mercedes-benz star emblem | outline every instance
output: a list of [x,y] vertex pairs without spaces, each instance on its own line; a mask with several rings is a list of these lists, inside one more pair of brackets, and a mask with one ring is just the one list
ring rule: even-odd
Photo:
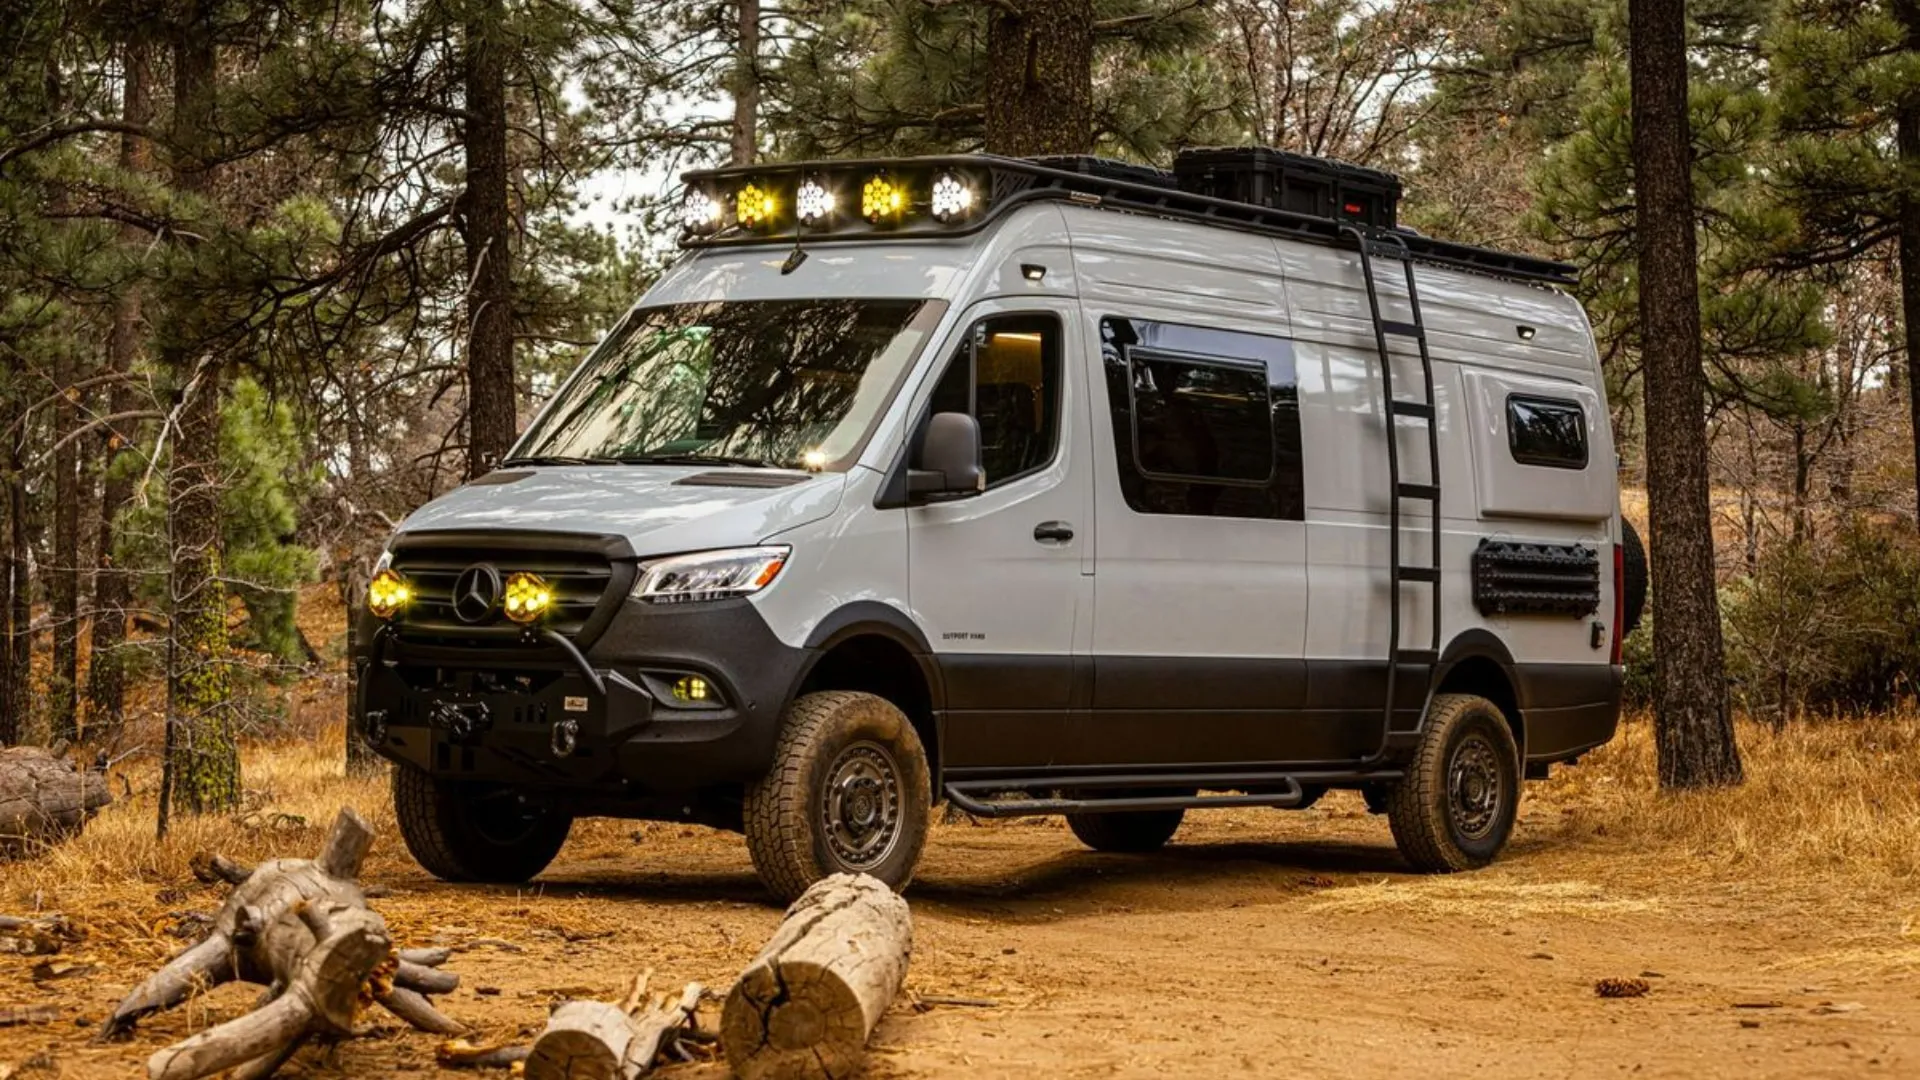
[[493,613],[502,592],[502,581],[498,572],[491,564],[479,563],[466,568],[456,580],[452,595],[453,612],[463,621],[472,625],[483,621]]

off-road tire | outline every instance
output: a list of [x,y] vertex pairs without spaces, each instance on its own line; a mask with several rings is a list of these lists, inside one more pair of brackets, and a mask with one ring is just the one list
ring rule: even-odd
[[1183,820],[1184,809],[1070,813],[1065,815],[1070,829],[1079,840],[1091,849],[1102,852],[1141,853],[1158,850],[1172,838]]
[[1632,523],[1622,518],[1622,591],[1623,605],[1621,635],[1623,639],[1634,631],[1640,623],[1648,594],[1649,573],[1646,552],[1642,539]]
[[535,810],[507,836],[491,833],[475,808],[477,799],[505,797],[498,788],[441,780],[415,768],[398,764],[392,771],[392,791],[396,816],[404,843],[419,864],[436,877],[449,882],[525,883],[545,869],[564,846],[573,818],[550,810]]
[[[931,775],[922,743],[908,718],[891,702],[872,694],[848,691],[823,691],[799,697],[787,710],[769,772],[747,787],[744,800],[744,830],[752,863],[765,886],[785,903],[793,901],[815,882],[836,872],[869,873],[898,892],[909,883],[923,847],[931,814]],[[832,775],[848,754],[879,752],[886,759],[894,784],[896,817],[884,849],[875,851],[873,860],[850,860],[837,851],[827,821]]]
[[[1416,869],[1425,872],[1454,872],[1483,867],[1494,859],[1511,834],[1521,787],[1517,746],[1503,713],[1487,699],[1467,694],[1440,694],[1433,697],[1418,749],[1402,780],[1387,793],[1389,823],[1400,852]],[[1474,786],[1469,794],[1491,789],[1497,802],[1480,814],[1459,808],[1476,801],[1456,798],[1456,767],[1495,786]]]

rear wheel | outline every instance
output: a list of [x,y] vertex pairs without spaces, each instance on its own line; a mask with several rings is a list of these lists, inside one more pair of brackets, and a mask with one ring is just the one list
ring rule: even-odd
[[1515,819],[1520,786],[1517,744],[1504,716],[1492,702],[1474,695],[1442,694],[1433,698],[1419,748],[1403,779],[1390,790],[1387,800],[1390,825],[1400,851],[1416,869],[1429,872],[1451,872],[1481,867],[1490,863],[1507,841]]
[[1184,809],[1165,810],[1069,813],[1065,815],[1070,828],[1076,837],[1093,850],[1105,852],[1137,853],[1157,850],[1169,842],[1183,821]]
[[770,771],[747,788],[744,804],[745,832],[752,861],[764,884],[784,901],[792,901],[819,879],[841,872],[870,874],[898,891],[910,880],[925,840],[930,814],[930,771],[921,742],[908,718],[893,704],[873,694],[829,690],[800,697],[788,710]]
[[393,769],[392,786],[396,816],[403,841],[420,865],[441,880],[460,882],[518,883],[531,879],[547,867],[560,850],[570,830],[572,818],[528,799],[524,794],[503,786],[446,781],[406,765]]

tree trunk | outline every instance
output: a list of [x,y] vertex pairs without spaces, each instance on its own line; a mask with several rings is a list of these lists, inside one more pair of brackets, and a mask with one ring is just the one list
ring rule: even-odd
[[79,624],[80,564],[79,538],[81,501],[78,440],[64,441],[79,423],[78,392],[69,389],[78,378],[77,366],[72,358],[63,358],[55,370],[56,394],[52,430],[55,439],[65,442],[52,454],[53,544],[47,576],[47,593],[52,639],[52,667],[46,690],[51,740],[73,743],[79,736],[77,705]]
[[99,809],[112,801],[104,773],[80,771],[70,762],[36,746],[0,749],[0,856],[14,855],[78,832]]
[[[102,432],[99,454],[103,464],[98,547],[88,679],[89,712],[85,731],[90,741],[103,742],[117,738],[124,723],[126,611],[132,584],[113,560],[116,515],[133,495],[134,480],[124,460],[135,444],[135,427],[111,427]],[[143,336],[141,286],[136,279],[117,296],[107,343],[108,374],[124,376],[133,372],[139,361]],[[130,42],[124,46],[124,92],[121,118],[130,124],[149,125],[153,116],[151,55],[145,42]],[[131,133],[122,135],[118,164],[130,174],[151,170],[151,149],[145,140]],[[130,383],[123,380],[110,384],[108,415],[119,415],[135,410],[138,401]],[[143,235],[131,224],[122,228],[121,240],[128,251],[137,251]]]
[[24,741],[31,734],[31,562],[29,538],[29,511],[25,481],[23,445],[27,437],[26,425],[15,411],[6,418],[19,424],[5,446],[5,493],[8,527],[8,544],[5,554],[4,574],[6,590],[4,655],[0,655],[0,669],[4,669],[4,699],[0,699],[0,743],[12,744]]
[[[1920,393],[1915,390],[1920,387],[1920,193],[1912,189],[1913,180],[1907,179],[1900,195],[1898,251],[1907,374],[1908,400],[1916,481],[1916,498],[1920,500]],[[1899,106],[1897,118],[1897,149],[1904,177],[1920,169],[1920,97],[1912,97]],[[1920,50],[1920,4],[1900,3],[1895,6],[1906,26],[1908,50]],[[1920,525],[1920,501],[1916,502],[1916,525]]]
[[985,147],[988,152],[1016,157],[1050,154],[1085,154],[1092,149],[1093,0],[1022,0],[1018,5],[994,5],[989,18],[985,96]]
[[[239,803],[240,767],[229,705],[226,590],[220,578],[219,455],[220,362],[194,344],[199,322],[195,296],[182,290],[172,297],[167,316],[172,325],[160,355],[181,394],[168,483],[168,529],[172,566],[170,581],[171,618],[168,671],[168,777],[164,783],[172,808],[191,813],[226,810]],[[172,183],[190,196],[209,197],[212,188],[208,144],[214,130],[217,56],[205,9],[195,8],[195,16],[179,24],[172,52],[175,78]]]
[[752,164],[757,153],[757,119],[760,95],[760,76],[759,65],[761,5],[758,0],[737,0],[737,26],[738,40],[732,82],[733,110],[731,163],[735,165]]
[[525,1060],[525,1080],[634,1080],[649,1073],[662,1051],[693,1022],[704,989],[697,983],[688,985],[675,1003],[661,998],[647,1002],[642,982],[625,1006],[586,1000],[568,1001],[555,1010]]
[[722,1043],[732,1069],[743,1080],[806,1077],[830,1078],[854,1075],[864,1054],[868,1037],[904,984],[911,951],[911,919],[907,904],[878,880],[864,875],[835,874],[815,884],[792,905],[771,941],[745,970],[727,998],[722,1019]]
[[1729,714],[1713,550],[1694,220],[1691,185],[1684,0],[1630,0],[1630,52],[1640,312],[1644,372],[1651,571],[1656,659],[1655,724],[1661,786],[1679,788],[1738,783],[1743,774]]
[[465,26],[466,187],[461,206],[470,291],[468,298],[469,333],[467,362],[468,422],[467,476],[476,477],[490,471],[505,455],[517,432],[512,313],[513,297],[507,151],[507,116],[505,87],[504,8],[501,0],[471,0]]

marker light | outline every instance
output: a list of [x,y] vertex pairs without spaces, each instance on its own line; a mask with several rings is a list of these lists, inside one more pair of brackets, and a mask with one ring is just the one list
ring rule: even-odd
[[791,550],[785,546],[717,550],[663,559],[645,565],[631,595],[644,602],[665,604],[722,599],[745,596],[759,591],[775,581]]
[[771,224],[778,210],[778,200],[771,191],[753,183],[748,183],[736,196],[735,215],[741,226],[751,229],[763,228]]
[[931,214],[939,223],[948,224],[964,219],[972,210],[976,201],[974,188],[953,173],[944,173],[935,180],[931,192]]
[[534,622],[551,607],[554,598],[551,586],[538,576],[530,573],[518,572],[509,577],[503,590],[502,607],[509,620],[524,624]]
[[823,469],[828,461],[828,456],[824,451],[817,449],[811,449],[804,452],[801,459],[803,468],[810,472],[817,472]]
[[877,174],[864,185],[862,192],[862,216],[874,224],[897,221],[903,214],[906,207],[906,195],[903,187],[883,174]]
[[704,703],[710,699],[711,691],[708,682],[700,676],[688,675],[677,679],[672,687],[673,698],[682,703]]
[[817,226],[826,222],[834,208],[835,198],[833,193],[816,179],[807,179],[797,190],[795,203],[797,215],[801,225]]
[[383,620],[391,620],[405,608],[412,598],[410,583],[399,573],[389,568],[382,568],[369,582],[367,596],[367,606],[370,613]]
[[682,208],[682,225],[689,233],[706,234],[717,230],[723,218],[724,209],[719,201],[705,189],[693,188],[686,193]]

